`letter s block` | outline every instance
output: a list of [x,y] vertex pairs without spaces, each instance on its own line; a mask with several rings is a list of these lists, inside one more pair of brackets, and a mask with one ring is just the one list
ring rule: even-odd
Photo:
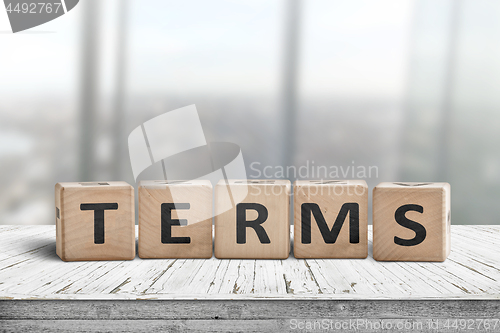
[[367,221],[368,203],[368,188],[366,182],[362,180],[299,180],[294,183],[294,257],[299,258],[366,258],[368,254],[368,225]]
[[116,181],[112,182],[71,182],[57,183],[55,187],[56,222],[56,253],[64,261],[101,260],[132,260],[135,256],[135,232],[134,191],[133,187],[125,182]]
[[140,181],[139,186],[139,241],[138,250],[140,258],[212,258],[212,186],[210,180],[168,181],[162,181]]
[[373,255],[375,260],[384,261],[444,261],[450,253],[450,225],[451,221],[450,202],[450,185],[446,183],[397,183],[381,183],[374,188],[373,193]]
[[[215,257],[222,259],[287,259],[290,251],[290,223],[289,218],[291,185],[289,180],[226,180],[220,180],[216,187],[215,196],[216,200],[215,211]],[[234,198],[242,198],[241,202],[234,202]]]

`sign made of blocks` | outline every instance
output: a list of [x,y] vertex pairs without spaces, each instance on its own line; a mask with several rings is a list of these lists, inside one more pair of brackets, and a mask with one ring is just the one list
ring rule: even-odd
[[366,182],[362,180],[303,180],[294,182],[294,257],[299,258],[366,258],[368,254],[367,214],[368,210],[368,188]]
[[114,182],[71,182],[57,183],[55,187],[56,222],[56,253],[64,261],[99,260],[132,260],[135,256],[135,234],[134,191],[133,187],[125,182],[118,181]]
[[[215,209],[215,256],[219,258],[240,259],[287,259],[290,251],[290,223],[289,219],[291,183],[287,180],[244,180],[220,180],[216,186],[215,195],[216,200]],[[232,202],[231,197],[227,195],[229,189],[235,198],[241,193],[247,192],[246,197],[239,203]],[[233,208],[226,209],[229,206]]]
[[139,243],[138,250],[140,258],[211,258],[212,254],[212,186],[209,180],[193,180],[189,181],[140,181],[139,186]]
[[450,253],[450,225],[451,221],[450,204],[450,185],[446,183],[391,183],[385,182],[375,187],[373,191],[373,255],[375,260],[384,261],[444,261]]

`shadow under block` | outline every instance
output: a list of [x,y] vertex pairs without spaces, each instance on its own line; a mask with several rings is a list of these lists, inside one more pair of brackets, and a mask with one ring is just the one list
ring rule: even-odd
[[368,188],[366,182],[362,180],[299,180],[294,183],[294,257],[299,258],[366,258],[368,254],[368,225],[367,221],[368,207]]
[[140,258],[212,258],[212,186],[209,180],[192,180],[190,181],[140,181],[139,186],[139,243],[138,250]]
[[[290,252],[290,223],[289,219],[291,183],[287,180],[227,180],[222,180],[216,185],[215,196],[216,200],[215,209],[215,257],[222,259],[287,259]],[[233,202],[232,198],[242,198],[241,202]]]
[[381,183],[373,189],[373,255],[375,260],[384,261],[444,261],[449,254],[451,245],[450,236],[451,223],[450,200],[450,185],[446,183]]
[[133,187],[125,182],[116,181],[112,182],[71,182],[57,183],[55,187],[56,222],[56,253],[64,261],[103,260],[132,260],[135,256],[135,216],[134,191]]

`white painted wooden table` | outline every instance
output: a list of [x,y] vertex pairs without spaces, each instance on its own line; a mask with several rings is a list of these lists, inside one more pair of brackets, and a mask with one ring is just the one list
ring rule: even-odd
[[[444,318],[455,315],[455,311],[469,318],[500,318],[500,235],[500,226],[452,226],[452,249],[449,257],[444,263],[376,262],[371,256],[371,238],[369,258],[356,260],[338,259],[304,260],[295,259],[292,254],[287,260],[226,260],[212,259],[174,260],[142,259],[137,257],[131,261],[62,262],[55,254],[55,226],[0,226],[0,327],[22,328],[43,327],[74,330],[74,323],[89,319],[105,321],[114,320],[113,327],[136,331],[146,328],[210,328],[215,319],[237,321],[241,330],[259,330],[260,324],[272,324],[275,329],[289,329],[287,322],[292,318],[345,318],[384,317],[391,318]],[[51,326],[51,319],[57,320],[57,326]]]

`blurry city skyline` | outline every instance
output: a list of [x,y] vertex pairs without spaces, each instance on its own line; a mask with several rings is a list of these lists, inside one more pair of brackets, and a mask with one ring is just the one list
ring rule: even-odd
[[[497,224],[496,211],[490,209],[500,198],[500,157],[497,151],[500,98],[497,92],[500,75],[500,21],[500,4],[494,1],[452,0],[360,1],[231,1],[87,0],[59,19],[21,33],[11,35],[6,13],[0,9],[0,74],[0,168],[0,224],[54,224],[53,194],[55,182],[91,180],[81,178],[82,118],[87,104],[94,114],[89,144],[95,146],[89,177],[94,180],[124,180],[134,184],[126,147],[126,135],[143,122],[167,111],[195,103],[208,141],[227,141],[237,143],[242,149],[248,169],[251,163],[259,162],[262,167],[283,165],[287,139],[292,141],[290,162],[298,167],[309,161],[328,166],[372,165],[378,167],[378,178],[366,179],[371,188],[381,181],[448,181],[452,188],[453,224]],[[287,40],[290,27],[295,28],[296,55],[291,60]],[[287,91],[287,61],[293,60],[296,83]],[[290,3],[296,3],[299,17],[298,21],[287,24]],[[292,129],[286,128],[288,108],[283,105],[292,105],[295,111]],[[89,21],[94,23],[91,39],[87,39]],[[120,11],[120,4],[127,7],[125,13]],[[89,53],[95,61],[88,62]]]

